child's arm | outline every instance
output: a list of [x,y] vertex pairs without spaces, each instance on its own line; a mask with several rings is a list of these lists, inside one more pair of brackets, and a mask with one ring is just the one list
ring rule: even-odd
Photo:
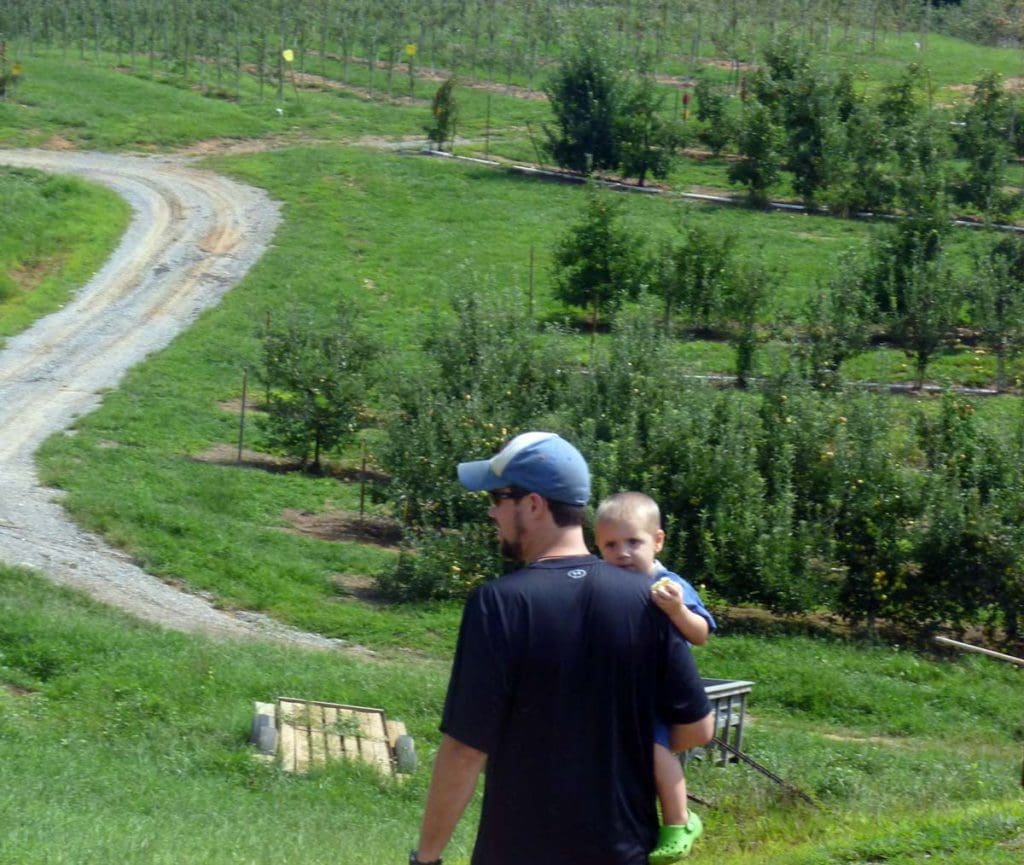
[[690,610],[683,602],[682,588],[676,583],[669,581],[660,581],[652,587],[652,597],[655,603],[667,616],[684,638],[694,645],[703,645],[707,640],[710,630],[710,626],[706,619]]

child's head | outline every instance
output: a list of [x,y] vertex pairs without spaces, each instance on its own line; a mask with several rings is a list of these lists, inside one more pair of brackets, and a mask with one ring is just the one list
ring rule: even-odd
[[595,517],[595,535],[599,552],[606,561],[621,567],[648,575],[653,574],[657,554],[664,545],[664,532],[661,528],[659,507],[655,501],[645,494],[634,492],[626,492],[613,495],[600,502]]

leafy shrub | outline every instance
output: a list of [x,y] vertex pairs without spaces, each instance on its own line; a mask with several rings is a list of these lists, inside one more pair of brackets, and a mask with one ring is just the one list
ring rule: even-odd
[[553,253],[555,294],[563,302],[589,310],[592,329],[596,329],[599,313],[615,310],[626,297],[636,297],[648,283],[650,263],[644,253],[642,241],[623,224],[620,202],[614,200],[609,193],[590,189],[581,217],[556,243]]
[[443,150],[445,142],[449,140],[454,140],[458,115],[458,103],[454,95],[455,77],[448,77],[436,91],[432,101],[430,122],[423,127],[429,141],[434,144],[438,150]]
[[674,121],[665,119],[663,109],[664,95],[658,97],[654,78],[648,75],[642,75],[626,85],[622,111],[616,121],[615,132],[618,142],[622,175],[636,178],[642,187],[648,174],[658,179],[667,177],[676,155],[676,149],[682,145],[683,133],[681,126]]
[[705,75],[699,75],[694,90],[696,105],[696,118],[701,124],[697,134],[698,140],[710,149],[717,156],[728,144],[734,133],[732,120],[727,111],[727,99],[722,87],[712,81]]
[[988,71],[976,82],[974,92],[962,118],[963,125],[958,136],[959,155],[968,161],[967,169],[960,185],[961,200],[975,204],[983,213],[990,215],[1002,215],[1012,209],[1013,203],[1002,191],[1010,149],[1007,133],[1010,116],[1010,101],[997,74]]
[[623,75],[615,60],[610,46],[594,32],[577,35],[560,65],[545,88],[555,120],[554,125],[543,127],[547,138],[544,147],[559,166],[587,174],[595,170],[616,168],[621,160],[615,126],[621,117],[624,98]]
[[989,249],[987,255],[978,255],[974,268],[976,275],[967,290],[971,322],[977,329],[981,343],[990,348],[997,358],[996,382],[999,389],[1005,386],[1005,364],[1007,359],[1017,356],[1024,348],[1024,244],[1019,237],[1009,236],[999,240]]
[[855,622],[866,622],[869,628],[874,628],[879,618],[895,609],[894,595],[904,586],[911,573],[913,547],[910,532],[921,511],[919,481],[895,449],[890,437],[895,421],[889,404],[868,395],[847,401],[841,422],[835,429],[833,448],[836,475],[832,483],[831,515],[835,562],[844,572],[838,596],[838,611]]
[[260,425],[265,443],[299,459],[304,467],[312,458],[312,466],[319,470],[321,455],[344,441],[355,432],[360,408],[363,404],[369,365],[377,352],[375,343],[359,329],[354,309],[340,304],[334,319],[325,329],[311,310],[292,312],[282,325],[270,327],[263,337],[262,363],[257,375],[266,388],[267,401]]
[[814,292],[805,302],[801,312],[803,335],[796,352],[804,366],[804,373],[812,384],[819,387],[833,387],[838,384],[841,366],[846,360],[867,348],[874,311],[870,297],[864,289],[864,266],[856,255],[849,254],[840,258],[835,274],[824,287]]
[[594,501],[614,492],[638,488],[661,504],[667,535],[665,562],[724,601],[758,603],[782,614],[828,608],[873,629],[883,618],[923,630],[980,620],[1014,638],[1019,635],[1024,581],[1024,421],[1014,441],[1000,441],[981,433],[969,403],[947,397],[937,416],[923,409],[910,427],[884,396],[815,387],[794,376],[781,376],[748,393],[695,382],[679,373],[671,341],[660,325],[660,302],[651,296],[618,310],[608,337],[585,368],[567,363],[511,300],[486,304],[471,290],[453,295],[454,324],[439,323],[425,346],[429,363],[408,377],[388,433],[385,466],[393,478],[388,491],[406,526],[406,546],[396,570],[379,578],[382,591],[399,600],[458,597],[502,570],[484,496],[468,494],[455,478],[456,462],[496,452],[507,438],[526,429],[553,429],[576,443],[591,463]]
[[765,206],[769,201],[769,191],[777,182],[781,173],[782,157],[782,137],[780,128],[774,122],[771,110],[755,99],[751,98],[745,102],[737,133],[737,149],[742,159],[728,166],[728,175],[730,182],[745,185],[750,203],[755,206]]
[[438,321],[425,343],[425,365],[409,372],[398,386],[397,406],[388,424],[381,462],[390,477],[385,494],[406,527],[406,549],[395,572],[378,578],[383,590],[394,597],[447,597],[466,591],[476,582],[449,570],[453,562],[465,563],[464,573],[497,574],[494,535],[488,524],[486,497],[469,494],[456,478],[457,462],[495,454],[509,438],[549,417],[567,366],[554,345],[528,318],[519,299],[508,293],[499,303],[472,290],[459,290],[452,295],[454,323]]
[[377,586],[386,597],[396,600],[446,599],[463,597],[478,585],[501,574],[506,566],[499,557],[493,526],[482,516],[477,522],[466,523],[453,530],[419,529],[410,531],[394,571],[381,573],[377,578]]
[[753,368],[753,359],[758,345],[763,339],[760,329],[761,316],[768,307],[780,281],[779,274],[768,269],[759,260],[747,258],[738,260],[725,286],[723,314],[729,321],[729,340],[736,350],[735,368],[736,382],[739,387],[745,387],[749,375]]
[[735,253],[735,236],[723,233],[715,235],[699,223],[681,226],[682,238],[668,250],[654,292],[664,300],[665,332],[669,332],[673,310],[678,308],[690,326],[700,330],[720,326],[726,292],[729,284]]
[[552,341],[546,339],[522,310],[525,305],[509,293],[497,303],[470,289],[453,293],[454,326],[439,320],[425,341],[426,364],[410,372],[397,385],[397,406],[388,425],[382,464],[391,477],[386,494],[407,526],[443,529],[471,522],[483,516],[456,478],[456,463],[496,453],[506,441],[551,409],[565,365]]
[[947,393],[937,418],[920,417],[916,429],[929,470],[926,502],[918,542],[919,571],[903,593],[900,614],[919,627],[933,627],[943,621],[957,628],[981,618],[1001,622],[1011,640],[1019,634],[1024,561],[1024,535],[1020,518],[1024,505],[1019,434],[1011,443],[1000,442],[980,428],[971,402]]

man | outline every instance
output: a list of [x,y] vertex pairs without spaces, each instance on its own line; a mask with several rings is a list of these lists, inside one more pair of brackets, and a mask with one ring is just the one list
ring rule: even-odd
[[651,602],[648,582],[590,555],[582,533],[583,512],[591,491],[587,465],[574,446],[552,433],[528,432],[513,438],[494,458],[459,464],[458,477],[467,489],[491,493],[490,511],[504,555],[526,564],[523,569],[480,587],[466,602],[442,722],[443,738],[436,757],[417,850],[410,853],[410,863],[437,863],[474,791],[479,772],[487,766],[482,812],[472,863],[480,865],[646,865],[658,835],[653,759],[653,733],[656,714],[673,724],[671,745],[677,751],[708,742],[713,734],[713,716],[685,641]]

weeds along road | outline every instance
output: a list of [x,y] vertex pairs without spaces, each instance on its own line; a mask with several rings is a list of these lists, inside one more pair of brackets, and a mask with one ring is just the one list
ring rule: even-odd
[[126,199],[134,211],[131,223],[114,255],[68,305],[7,342],[0,352],[0,561],[38,569],[55,582],[86,591],[99,600],[166,627],[241,637],[264,637],[318,647],[337,646],[340,642],[294,631],[260,614],[222,612],[200,597],[179,591],[137,568],[128,557],[72,523],[59,504],[59,492],[39,486],[33,454],[45,438],[99,405],[101,391],[115,386],[127,370],[150,353],[165,346],[203,310],[215,305],[265,251],[279,223],[279,207],[263,192],[190,165],[188,159],[65,152],[0,150],[0,164],[73,175],[106,185]]

